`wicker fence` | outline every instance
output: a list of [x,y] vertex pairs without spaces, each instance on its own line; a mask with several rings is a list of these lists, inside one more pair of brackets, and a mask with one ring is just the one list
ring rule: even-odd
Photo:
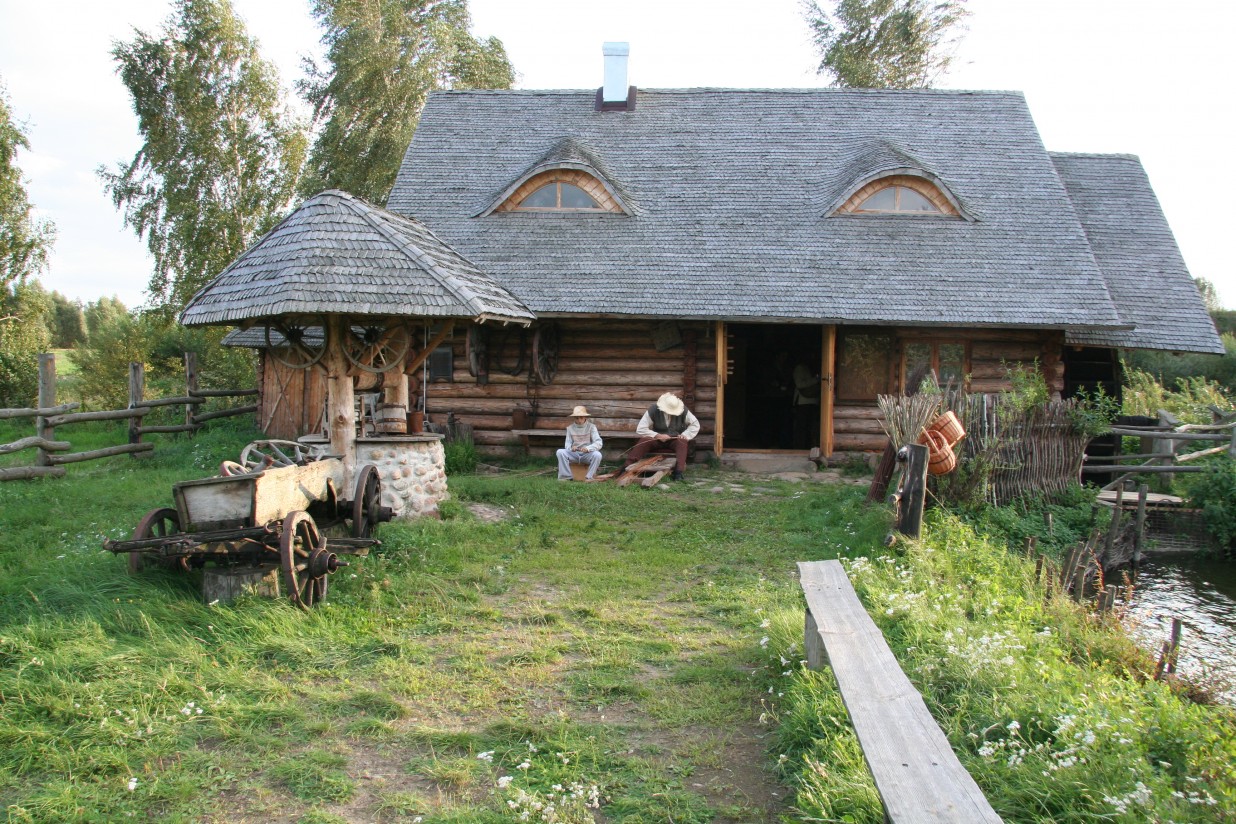
[[[35,465],[0,468],[0,481],[63,476],[66,464],[125,454],[135,455],[152,451],[156,444],[142,441],[142,435],[156,433],[197,432],[207,421],[256,412],[256,405],[237,407],[198,414],[196,408],[212,398],[255,396],[258,389],[198,390],[196,358],[191,352],[185,355],[186,377],[186,394],[177,398],[144,399],[144,371],[141,363],[130,364],[129,393],[130,401],[127,409],[76,413],[77,403],[57,405],[55,355],[42,353],[39,357],[39,394],[37,408],[0,409],[0,419],[34,418],[36,435],[0,445],[0,456],[31,448],[36,451]],[[128,420],[128,444],[74,453],[70,441],[56,440],[56,429],[70,424],[104,420]],[[159,406],[185,406],[185,423],[172,425],[142,426],[144,417]]]

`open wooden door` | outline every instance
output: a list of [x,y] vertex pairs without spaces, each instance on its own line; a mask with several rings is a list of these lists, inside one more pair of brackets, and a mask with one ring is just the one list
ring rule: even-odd
[[717,320],[715,328],[715,344],[716,402],[714,448],[714,452],[718,457],[723,453],[724,443],[724,410],[725,388],[729,367],[727,331],[725,322]]
[[833,426],[835,357],[836,345],[836,327],[831,325],[824,328],[822,337],[820,410],[821,456],[826,457],[831,456],[834,447]]

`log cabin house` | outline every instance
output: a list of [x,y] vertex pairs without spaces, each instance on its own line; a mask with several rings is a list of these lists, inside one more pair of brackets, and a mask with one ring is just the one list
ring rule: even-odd
[[[1011,365],[1041,369],[1053,394],[1099,384],[1118,392],[1120,347],[1220,353],[1224,351],[1137,157],[1047,152],[1021,93],[993,91],[814,89],[775,90],[697,89],[635,90],[617,73],[598,91],[455,91],[434,93],[427,102],[386,208],[420,224],[507,290],[537,317],[532,327],[460,326],[426,360],[411,389],[433,421],[452,415],[472,425],[480,453],[551,453],[574,404],[587,404],[605,435],[610,459],[630,446],[636,419],[662,391],[678,392],[703,423],[696,454],[819,448],[825,454],[882,449],[875,396],[899,390],[920,365],[980,392],[1008,389]],[[315,429],[321,410],[319,376],[311,370],[293,376],[267,356],[263,359],[261,423],[272,436],[290,437]],[[824,376],[817,423],[807,434],[792,432],[782,370],[801,361]],[[260,346],[251,332],[230,342]]]

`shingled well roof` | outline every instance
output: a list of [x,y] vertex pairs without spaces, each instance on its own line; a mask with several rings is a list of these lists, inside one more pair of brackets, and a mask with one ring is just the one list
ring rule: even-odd
[[341,191],[328,190],[309,199],[238,258],[192,298],[180,316],[184,325],[226,324],[293,314],[341,314],[359,318],[395,316],[492,320],[527,324],[536,318],[523,303],[417,221],[381,209]]

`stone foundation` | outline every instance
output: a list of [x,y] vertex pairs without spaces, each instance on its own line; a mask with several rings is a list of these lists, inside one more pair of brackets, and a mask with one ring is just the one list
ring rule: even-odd
[[358,438],[355,443],[357,473],[366,465],[375,465],[381,481],[382,503],[393,510],[396,518],[408,519],[437,514],[438,503],[449,497],[441,435],[391,435]]

